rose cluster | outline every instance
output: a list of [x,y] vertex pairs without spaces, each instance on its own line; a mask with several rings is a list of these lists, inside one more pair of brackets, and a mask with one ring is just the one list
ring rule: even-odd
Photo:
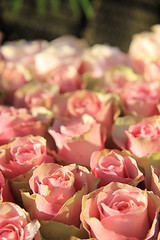
[[160,25],[154,25],[150,32],[143,32],[134,36],[127,53],[122,52],[119,48],[103,44],[88,45],[84,39],[79,39],[73,36],[63,36],[49,42],[45,40],[35,40],[31,41],[23,40],[1,44],[0,55],[0,239],[17,240],[78,240],[82,239],[105,240],[156,240],[160,239],[160,126]]

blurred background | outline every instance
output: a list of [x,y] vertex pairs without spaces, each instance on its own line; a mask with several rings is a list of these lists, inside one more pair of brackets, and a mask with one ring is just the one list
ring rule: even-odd
[[101,43],[105,43],[110,45],[119,47],[123,51],[127,51],[133,35],[143,31],[149,31],[152,25],[160,23],[160,0],[6,0],[0,0],[0,30],[3,34],[2,42],[20,39],[28,39],[26,40],[41,39],[52,40],[63,35],[73,35],[81,38],[85,38],[89,44]]

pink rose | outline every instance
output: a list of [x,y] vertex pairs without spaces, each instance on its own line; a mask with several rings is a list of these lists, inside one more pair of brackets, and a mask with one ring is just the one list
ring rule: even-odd
[[37,77],[38,80],[48,82],[51,84],[55,84],[55,83],[59,85],[60,91],[62,93],[68,91],[75,91],[75,90],[80,88],[80,81],[79,66],[81,62],[81,57],[85,48],[87,47],[87,45],[84,40],[82,40],[72,36],[63,36],[59,38],[58,38],[50,43],[48,47],[43,51],[36,55],[35,56],[35,73]]
[[63,65],[57,67],[46,74],[45,75],[46,79],[47,77],[47,82],[52,85],[55,84],[59,85],[60,93],[70,92],[73,92],[79,89],[80,89],[81,83],[80,75],[77,68],[73,65]]
[[47,152],[46,139],[40,136],[36,136],[30,135],[31,136],[18,137],[16,138],[7,145],[2,145],[0,148],[0,168],[6,178],[13,178],[28,172],[30,170],[35,166],[39,165],[44,162],[54,162],[54,158],[47,154]]
[[73,36],[62,36],[50,42],[50,44],[40,52],[38,53],[34,56],[35,68],[35,72],[39,75],[43,75],[55,69],[60,66],[65,66],[70,65],[74,66],[78,68],[81,61],[81,57],[84,51],[88,45],[87,44],[83,39],[79,39]]
[[103,76],[104,71],[111,67],[118,65],[127,65],[128,59],[129,61],[127,54],[124,53],[119,50],[118,48],[109,46],[107,45],[100,44],[96,44],[91,47],[87,49],[86,50],[83,55],[81,64],[80,71],[82,74],[86,73],[90,73],[93,78],[98,78]]
[[30,134],[43,136],[45,135],[47,130],[47,126],[41,121],[37,120],[37,118],[32,116],[26,109],[17,109],[13,107],[3,106],[1,104],[0,109],[0,145],[3,145],[9,143],[10,139],[14,137],[21,136],[25,136]]
[[134,35],[134,36],[130,44],[129,50],[129,54],[131,57],[134,63],[134,68],[141,73],[144,73],[144,69],[146,64],[151,63],[153,60],[156,61],[160,59],[160,52],[159,48],[160,42],[160,25],[156,25],[151,28],[152,31],[148,32],[142,32],[138,34]]
[[80,91],[75,91],[73,94],[69,93],[61,95],[56,98],[55,99],[53,107],[53,112],[56,117],[66,117],[73,118],[71,117],[77,118],[81,118],[82,115],[87,114],[94,118],[97,122],[102,124],[106,127],[108,135],[110,134],[112,127],[113,124],[116,119],[120,113],[120,109],[119,102],[115,95],[109,94],[104,94],[93,91],[87,90],[78,90]]
[[136,185],[141,181],[144,179],[143,175],[138,168],[136,160],[132,157],[128,155],[124,152],[122,152],[118,150],[109,150],[105,149],[101,151],[97,151],[93,153],[92,152],[90,163],[91,171],[93,175],[99,178],[100,178],[99,187],[104,186],[111,182],[116,182],[127,183],[135,186]]
[[98,123],[97,123],[90,117],[84,114],[81,120],[75,119],[55,120],[53,124],[54,125],[49,128],[49,133],[53,138],[56,144],[58,151],[58,155],[64,159],[67,163],[75,163],[89,167],[90,165],[90,157],[93,152],[104,148],[104,146],[106,138],[106,132],[102,125]]
[[20,88],[15,92],[14,97],[13,105],[20,108],[25,108],[30,109],[34,107],[38,107],[42,106],[48,108],[46,109],[50,109],[53,103],[55,95],[58,94],[58,86],[42,83],[41,84],[36,82],[32,82],[30,83],[25,85],[24,87]]
[[144,157],[152,153],[160,151],[160,119],[159,115],[158,115],[146,118],[141,118],[138,116],[127,116],[118,118],[113,127],[112,138],[116,145],[122,149],[124,149],[128,150],[135,156],[139,158]]
[[148,118],[141,121],[134,125],[132,125],[125,131],[127,138],[127,149],[136,156],[139,157],[143,157],[148,155],[152,153],[160,151],[160,121],[158,116],[150,118]]
[[4,59],[8,62],[17,62],[27,66],[31,66],[32,63],[33,65],[33,56],[44,49],[48,46],[48,42],[44,40],[35,40],[31,41],[23,40],[16,40],[18,41],[7,42],[1,46],[1,47],[0,51]]
[[122,91],[120,96],[121,100],[124,110],[124,114],[126,115],[135,114],[139,116],[146,117],[147,117],[160,114],[158,109],[157,106],[160,102],[159,96],[160,94],[160,89],[159,85],[158,87],[151,83],[150,84],[144,81],[140,81],[129,85]]
[[35,239],[36,240],[36,235],[40,227],[40,223],[37,220],[31,221],[27,212],[16,204],[9,202],[3,202],[5,203],[0,203],[0,238],[2,239],[15,240],[31,240]]
[[80,223],[79,217],[81,209],[81,204],[82,196],[90,192],[95,189],[97,185],[99,180],[90,173],[87,168],[74,164],[63,166],[53,163],[43,163],[34,170],[32,176],[29,181],[30,187],[33,193],[31,196],[28,192],[23,192],[22,195],[23,202],[25,207],[30,214],[32,219],[36,219],[41,220],[58,222],[79,227]]
[[82,204],[82,211],[80,217],[84,227],[88,232],[90,237],[96,238],[98,240],[114,239],[115,240],[137,240],[156,239],[159,231],[158,214],[160,210],[157,206],[159,206],[160,201],[158,197],[152,193],[140,189],[136,187],[131,186],[127,184],[113,182],[103,187],[98,189],[94,191],[83,197]]
[[[31,81],[31,75],[28,69],[24,66],[19,63],[14,63],[1,61],[0,64],[1,64],[0,71],[0,83],[1,91],[2,89],[5,93],[5,103],[8,104],[12,104],[13,99],[15,91],[26,84],[30,79]],[[3,68],[2,66],[3,63]]]
[[140,76],[134,72],[132,68],[122,65],[118,65],[105,70],[103,75],[96,83],[96,84],[95,88],[104,89],[105,89],[107,93],[114,93],[118,95],[122,94],[121,93],[130,83],[138,81],[140,78]]

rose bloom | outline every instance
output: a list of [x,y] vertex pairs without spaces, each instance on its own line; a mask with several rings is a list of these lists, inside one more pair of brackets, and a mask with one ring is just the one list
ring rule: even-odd
[[45,135],[47,130],[47,126],[42,122],[38,120],[37,119],[37,118],[32,116],[27,110],[28,109],[17,109],[13,107],[5,106],[1,105],[0,108],[0,145],[3,145],[9,143],[10,139],[14,137],[21,136],[25,136],[30,134],[43,136]]
[[160,123],[159,118],[157,115],[156,117],[146,118],[142,120],[136,124],[129,126],[128,130],[125,131],[125,133],[127,137],[126,149],[127,149],[133,154],[138,157],[143,157],[155,152],[159,152],[160,150]]
[[53,106],[53,112],[55,117],[59,117],[80,118],[83,116],[81,115],[87,114],[94,118],[97,122],[102,124],[106,127],[108,135],[110,134],[112,127],[113,123],[120,113],[119,99],[114,95],[110,94],[104,94],[93,91],[87,90],[78,90],[73,93],[68,93],[58,96],[55,99]]
[[38,107],[42,106],[48,109],[50,109],[53,103],[55,95],[58,94],[58,86],[53,85],[34,82],[30,82],[32,83],[27,84],[23,87],[18,89],[15,93],[14,96],[13,105],[20,108],[25,108],[30,109],[34,107]]
[[160,25],[157,24],[152,27],[150,32],[142,32],[138,34],[134,35],[129,47],[129,54],[131,57],[133,61],[135,70],[141,73],[144,73],[145,66],[147,63],[147,65],[151,63],[152,65],[152,61],[159,61],[160,57],[160,52],[159,48],[160,44]]
[[91,171],[93,175],[99,178],[100,178],[99,187],[104,186],[111,182],[118,182],[132,184],[136,185],[141,181],[144,179],[143,175],[138,168],[136,160],[123,152],[116,150],[103,149],[102,151],[97,151],[92,153],[90,163]]
[[0,148],[0,166],[1,170],[6,178],[13,178],[15,177],[26,173],[34,167],[44,162],[54,162],[54,158],[51,156],[47,154],[47,152],[46,139],[40,136],[36,136],[30,135],[29,136],[19,137],[16,138],[7,145],[2,145]]
[[29,240],[38,239],[36,235],[40,227],[40,223],[36,220],[32,221],[29,219],[29,215],[26,211],[16,204],[15,203],[7,202],[2,202],[4,203],[0,203],[0,237],[1,239],[14,240]]
[[0,83],[1,91],[2,89],[5,93],[5,100],[6,104],[12,104],[13,99],[15,91],[26,84],[27,82],[31,80],[31,74],[27,68],[19,63],[14,63],[10,62],[0,61]]
[[59,66],[50,71],[46,74],[44,74],[44,78],[46,77],[48,83],[54,85],[52,84],[56,84],[59,86],[60,92],[61,93],[69,92],[73,92],[79,89],[80,89],[81,85],[81,80],[80,75],[77,68],[75,66],[71,65],[61,65],[63,66]]
[[19,40],[15,41],[9,42],[4,43],[1,47],[0,52],[2,55],[4,60],[5,60],[8,62],[15,62],[21,63],[24,67],[24,65],[30,67],[33,65],[33,59],[34,55],[46,48],[48,46],[48,42],[44,40],[35,40],[31,41],[23,40]]
[[140,79],[140,76],[134,72],[132,68],[122,65],[117,65],[119,66],[110,67],[109,69],[105,70],[103,75],[96,83],[96,89],[98,85],[98,88],[103,89],[105,88],[106,92],[109,93],[114,93],[120,95],[121,93],[130,83],[135,82]]
[[142,117],[147,117],[160,114],[158,109],[157,106],[160,102],[160,96],[159,98],[160,92],[160,87],[152,84],[153,83],[148,83],[144,81],[140,81],[132,84],[129,84],[121,93],[120,97],[124,112],[125,115],[135,114]]
[[114,239],[115,240],[136,240],[157,239],[158,234],[159,230],[158,215],[160,209],[158,209],[159,203],[159,198],[151,192],[134,187],[127,184],[113,182],[94,191],[83,197],[82,202],[82,211],[80,217],[84,227],[88,232],[90,237],[96,238],[98,240]]
[[79,227],[80,223],[80,219],[79,219],[81,208],[81,204],[82,196],[90,192],[95,189],[97,185],[99,180],[92,175],[87,168],[73,164],[62,166],[55,163],[43,163],[34,170],[32,176],[29,181],[30,187],[33,193],[31,196],[28,192],[23,192],[22,195],[23,202],[25,207],[30,214],[32,219],[36,219],[41,220],[58,222]]
[[52,70],[53,70],[59,66],[63,66],[72,65],[76,67],[78,67],[80,63],[80,58],[82,55],[85,48],[86,50],[87,44],[84,40],[76,38],[77,37],[71,36],[63,36],[54,40],[49,43],[48,47],[44,48],[42,52],[37,53],[34,58],[35,66],[35,71],[39,74],[45,74]]
[[55,120],[53,124],[54,125],[49,128],[49,133],[53,138],[56,144],[58,152],[58,155],[64,159],[67,163],[75,163],[89,167],[90,165],[90,157],[92,153],[94,151],[103,149],[107,135],[104,127],[100,124],[95,122],[91,117],[84,115],[83,116],[81,120],[74,119],[56,120]]
[[37,80],[42,81],[46,81],[51,84],[58,84],[60,89],[60,93],[71,91],[75,91],[75,90],[80,88],[80,81],[79,66],[81,62],[81,57],[85,48],[87,47],[87,45],[85,41],[72,36],[63,36],[55,40],[50,42],[49,46],[43,51],[36,55],[34,60],[35,62],[35,73]]
[[97,78],[102,77],[104,71],[109,68],[118,65],[127,65],[128,59],[129,61],[127,54],[124,53],[119,50],[118,48],[109,46],[107,45],[100,44],[96,44],[91,47],[85,50],[83,55],[82,58],[82,62],[79,70],[81,74],[88,73],[90,73],[93,78]]

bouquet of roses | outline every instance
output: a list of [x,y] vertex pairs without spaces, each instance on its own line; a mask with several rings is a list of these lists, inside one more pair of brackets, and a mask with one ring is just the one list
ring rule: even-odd
[[71,36],[62,36],[52,41],[40,40],[7,42],[1,45],[0,54],[0,238],[11,240],[77,240],[81,239],[108,240],[145,240],[149,239],[158,240],[160,236],[159,224],[160,202],[160,49],[160,25],[155,25],[150,32],[142,32],[133,37],[128,52],[124,53],[116,47],[103,44],[96,44],[90,47],[84,40]]

